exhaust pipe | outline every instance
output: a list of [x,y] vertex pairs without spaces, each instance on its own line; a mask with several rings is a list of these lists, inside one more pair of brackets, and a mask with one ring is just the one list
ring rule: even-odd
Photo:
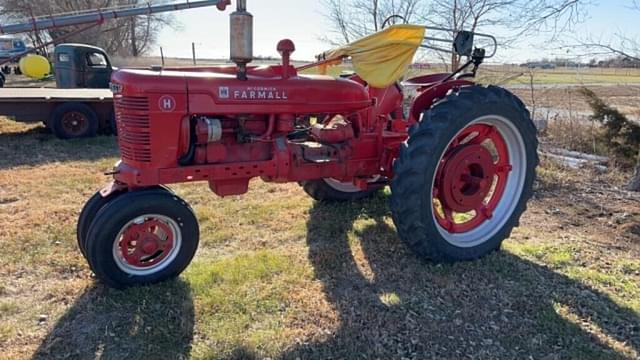
[[237,65],[237,78],[240,80],[247,80],[247,64],[253,61],[253,16],[246,10],[246,0],[237,0],[237,10],[230,15],[230,22],[231,26],[230,33],[230,42],[231,46],[230,53],[230,60]]

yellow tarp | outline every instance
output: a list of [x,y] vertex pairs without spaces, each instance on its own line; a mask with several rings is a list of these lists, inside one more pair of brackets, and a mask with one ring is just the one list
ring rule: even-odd
[[331,60],[321,67],[321,72],[326,73],[326,66],[340,64],[344,58],[351,57],[355,71],[359,76],[373,87],[384,88],[399,80],[406,72],[412,61],[417,50],[424,41],[425,27],[412,25],[394,25],[384,30],[366,37],[344,46],[324,53],[320,56],[321,60]]

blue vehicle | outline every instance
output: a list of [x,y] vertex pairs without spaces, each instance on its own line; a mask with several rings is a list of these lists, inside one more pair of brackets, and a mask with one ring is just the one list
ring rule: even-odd
[[10,36],[0,36],[0,60],[6,60],[21,54],[27,51],[28,49],[24,41],[20,37]]

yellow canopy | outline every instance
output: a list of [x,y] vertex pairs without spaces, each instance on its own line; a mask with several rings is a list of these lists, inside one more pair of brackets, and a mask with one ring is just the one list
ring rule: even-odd
[[320,55],[320,60],[328,60],[325,66],[321,66],[321,72],[326,73],[326,66],[340,64],[344,58],[351,56],[356,73],[373,87],[384,88],[399,80],[406,72],[417,50],[424,40],[425,32],[425,27],[413,25],[395,25],[386,29],[336,49],[328,51]]

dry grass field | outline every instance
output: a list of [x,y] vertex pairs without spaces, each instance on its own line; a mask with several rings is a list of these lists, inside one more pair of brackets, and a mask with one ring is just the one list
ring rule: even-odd
[[344,204],[315,203],[296,184],[276,185],[254,182],[247,196],[217,199],[204,184],[174,186],[175,190],[194,206],[202,226],[201,246],[193,264],[179,280],[156,286],[120,291],[109,289],[94,280],[76,245],[75,224],[84,201],[108,179],[102,175],[119,157],[112,137],[66,142],[56,139],[39,126],[0,121],[0,359],[247,359],[258,358],[309,359],[411,358],[608,359],[637,359],[640,355],[640,196],[620,190],[624,174],[601,175],[588,169],[574,172],[546,162],[540,169],[535,194],[521,225],[500,251],[480,261],[450,265],[436,265],[416,259],[397,238],[387,205],[388,190],[370,200]]
[[[640,359],[640,196],[620,190],[628,174],[616,170],[604,175],[588,169],[569,170],[548,162],[540,167],[535,195],[522,222],[502,250],[480,261],[453,265],[436,265],[416,259],[397,238],[387,205],[388,189],[370,200],[344,204],[314,203],[296,184],[276,185],[253,182],[249,195],[217,199],[204,183],[171,187],[195,207],[202,230],[201,245],[194,263],[179,280],[157,286],[120,291],[109,289],[96,282],[76,246],[75,225],[82,204],[108,179],[102,174],[119,158],[114,138],[108,137],[76,141],[59,141],[40,126],[0,120],[0,359],[254,359],[433,358]],[[570,109],[577,114],[589,111],[584,101],[570,88],[558,84],[592,84],[598,96],[632,116],[640,109],[640,86],[640,71],[585,69],[582,74],[564,69],[535,71],[535,93],[531,98],[528,74],[510,78],[528,69],[489,67],[481,76],[487,82],[506,82],[529,105],[544,109]],[[577,128],[572,119],[556,119],[556,129],[545,142]],[[44,86],[52,83],[33,83],[16,77],[12,86]],[[598,150],[573,145],[571,135],[556,144],[583,150]],[[347,68],[335,67],[334,76]]]
[[640,69],[606,68],[573,68],[559,67],[555,69],[529,69],[525,67],[502,65],[490,65],[482,67],[479,76],[481,81],[492,83],[505,83],[511,85],[526,85],[530,84],[533,76],[533,83],[537,85],[555,85],[559,84],[582,85],[596,85],[600,84],[617,85],[636,85],[640,84]]

